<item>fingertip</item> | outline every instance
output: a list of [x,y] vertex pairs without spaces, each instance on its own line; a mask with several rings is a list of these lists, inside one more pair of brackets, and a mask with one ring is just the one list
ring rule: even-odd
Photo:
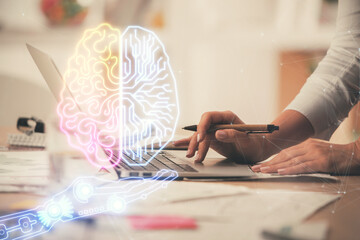
[[261,165],[259,164],[257,165],[255,165],[251,167],[252,170],[256,172],[260,172]]
[[191,151],[192,150],[188,149],[186,155],[187,158],[191,158],[193,155],[192,156]]
[[198,152],[194,160],[196,162],[200,161],[200,156]]
[[218,130],[217,132],[216,130],[215,136],[217,140],[225,140],[228,136],[226,131],[222,130]]

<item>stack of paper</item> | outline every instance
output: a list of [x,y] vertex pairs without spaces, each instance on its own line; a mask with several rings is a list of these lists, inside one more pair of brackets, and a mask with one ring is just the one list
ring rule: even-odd
[[33,192],[44,188],[48,185],[49,181],[49,175],[50,171],[49,168],[48,153],[45,151],[18,151],[14,152],[0,152],[0,192],[11,192],[28,191]]

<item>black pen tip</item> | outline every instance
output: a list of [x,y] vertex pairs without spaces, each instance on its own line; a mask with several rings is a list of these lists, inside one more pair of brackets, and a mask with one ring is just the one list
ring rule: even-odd
[[273,125],[275,124],[271,124],[269,125],[268,126],[268,131],[271,133],[276,130],[279,130],[279,126]]
[[197,125],[192,125],[190,126],[186,126],[182,129],[192,131],[197,131]]

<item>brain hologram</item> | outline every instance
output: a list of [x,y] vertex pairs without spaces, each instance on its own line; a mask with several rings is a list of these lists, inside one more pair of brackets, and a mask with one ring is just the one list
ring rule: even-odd
[[[153,148],[154,144],[159,143],[161,149],[171,140],[178,120],[179,112],[176,82],[169,62],[169,58],[161,41],[153,32],[138,26],[130,26],[121,34],[120,30],[106,23],[84,32],[83,36],[76,46],[75,52],[68,62],[67,70],[64,76],[64,87],[61,93],[61,100],[57,108],[60,119],[60,128],[65,133],[70,144],[84,153],[86,157],[93,165],[101,167],[111,167],[121,161],[127,161],[121,156],[125,154],[132,159],[137,159],[136,164],[145,166],[160,151]],[[142,157],[145,152],[152,152],[151,157],[146,159]],[[116,161],[108,162],[116,156]]]

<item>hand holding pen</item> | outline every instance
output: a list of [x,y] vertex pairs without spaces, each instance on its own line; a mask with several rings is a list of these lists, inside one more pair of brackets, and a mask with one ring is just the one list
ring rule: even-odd
[[[196,152],[195,161],[199,163],[203,161],[210,147],[220,154],[228,158],[233,158],[244,163],[253,163],[258,159],[262,158],[264,149],[268,143],[265,138],[266,138],[265,134],[270,133],[275,130],[278,130],[278,126],[272,125],[244,125],[243,121],[231,111],[227,111],[223,112],[208,112],[203,114],[199,123],[196,127],[196,132],[190,137],[173,142],[175,146],[188,146],[188,150],[186,155],[189,159],[194,156]],[[189,130],[195,130],[193,125]],[[234,125],[238,127],[238,130],[234,129]],[[247,134],[249,133],[263,133],[261,134]],[[229,125],[233,125],[230,128]]]

